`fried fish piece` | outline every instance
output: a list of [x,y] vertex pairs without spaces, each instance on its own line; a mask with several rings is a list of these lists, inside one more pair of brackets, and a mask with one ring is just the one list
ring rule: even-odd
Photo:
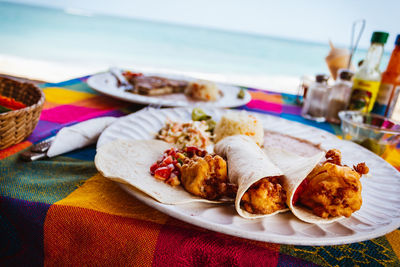
[[341,155],[339,150],[329,150],[326,154],[326,161],[316,166],[310,174],[306,178],[304,190],[299,197],[299,203],[311,209],[315,215],[325,218],[340,216],[349,217],[354,212],[360,209],[362,204],[361,190],[362,188],[360,181],[361,175],[368,173],[369,170],[365,163],[361,163],[353,168],[341,165]]
[[286,193],[281,184],[281,176],[272,177],[264,178],[260,180],[255,183],[246,191],[241,200],[241,205],[243,209],[250,213],[255,214],[269,214],[282,209],[286,208]]
[[229,183],[227,172],[227,165],[224,159],[217,155],[212,155],[208,154],[203,157],[195,156],[191,158],[186,158],[181,170],[181,182],[184,188],[189,192],[195,195],[208,199],[218,199],[224,196],[233,197],[237,190],[235,186]]

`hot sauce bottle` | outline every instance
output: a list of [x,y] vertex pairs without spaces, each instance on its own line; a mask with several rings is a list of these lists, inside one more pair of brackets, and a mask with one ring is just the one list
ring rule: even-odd
[[383,47],[387,40],[389,34],[385,32],[374,32],[371,39],[371,45],[366,56],[363,62],[358,71],[354,75],[352,91],[349,108],[351,110],[357,110],[365,112],[370,112],[372,109],[378,93],[381,79],[381,74],[379,67],[383,52]]
[[397,101],[400,91],[400,34],[398,34],[395,43],[395,47],[391,55],[387,68],[383,74],[382,73],[382,78],[377,99],[372,112],[385,116],[390,116]]

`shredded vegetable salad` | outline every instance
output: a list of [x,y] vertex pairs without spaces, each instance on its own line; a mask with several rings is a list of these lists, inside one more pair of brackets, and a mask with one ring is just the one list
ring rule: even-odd
[[178,148],[183,148],[189,146],[199,147],[200,148],[205,149],[210,142],[211,134],[208,130],[209,127],[206,121],[192,121],[184,123],[180,122],[176,122],[168,120],[163,128],[158,132],[157,138],[163,140],[167,142],[176,144]]

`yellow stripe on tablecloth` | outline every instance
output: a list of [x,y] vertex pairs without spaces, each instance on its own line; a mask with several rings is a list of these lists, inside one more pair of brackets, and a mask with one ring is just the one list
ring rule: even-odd
[[386,235],[386,237],[392,247],[393,250],[396,254],[399,259],[400,257],[400,230],[396,230]]
[[48,87],[43,90],[46,98],[46,101],[58,104],[68,104],[87,99],[97,96],[97,95],[84,92],[75,91],[57,87]]
[[57,205],[65,205],[86,208],[114,215],[116,215],[143,220],[150,221],[161,224],[163,224],[167,221],[168,216],[144,204],[120,188],[118,184],[111,181],[98,173],[96,175],[85,181],[83,185],[78,188],[65,198],[55,203]]

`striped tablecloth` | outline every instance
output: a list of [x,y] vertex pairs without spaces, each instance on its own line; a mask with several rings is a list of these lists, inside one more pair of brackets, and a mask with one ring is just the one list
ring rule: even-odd
[[[18,160],[19,153],[34,143],[57,133],[62,127],[100,116],[123,116],[144,107],[113,99],[97,93],[90,89],[85,82],[88,77],[84,77],[60,83],[41,85],[46,96],[46,102],[38,125],[31,136],[23,142],[0,152],[0,266],[70,265],[74,266],[91,265],[151,265],[158,266],[205,265],[209,266],[234,265],[298,266],[303,265],[341,266],[374,265],[400,266],[400,231],[396,230],[382,237],[363,242],[337,246],[293,246],[253,241],[230,236],[199,228],[175,219],[143,204],[123,191],[119,186],[99,175],[94,165],[95,145],[50,159],[27,163]],[[295,96],[252,89],[248,89],[252,96],[252,101],[242,108],[274,115],[312,125],[340,135],[340,128],[335,125],[315,123],[299,117],[300,107],[295,104]],[[400,170],[400,150],[394,149],[384,157]]]

